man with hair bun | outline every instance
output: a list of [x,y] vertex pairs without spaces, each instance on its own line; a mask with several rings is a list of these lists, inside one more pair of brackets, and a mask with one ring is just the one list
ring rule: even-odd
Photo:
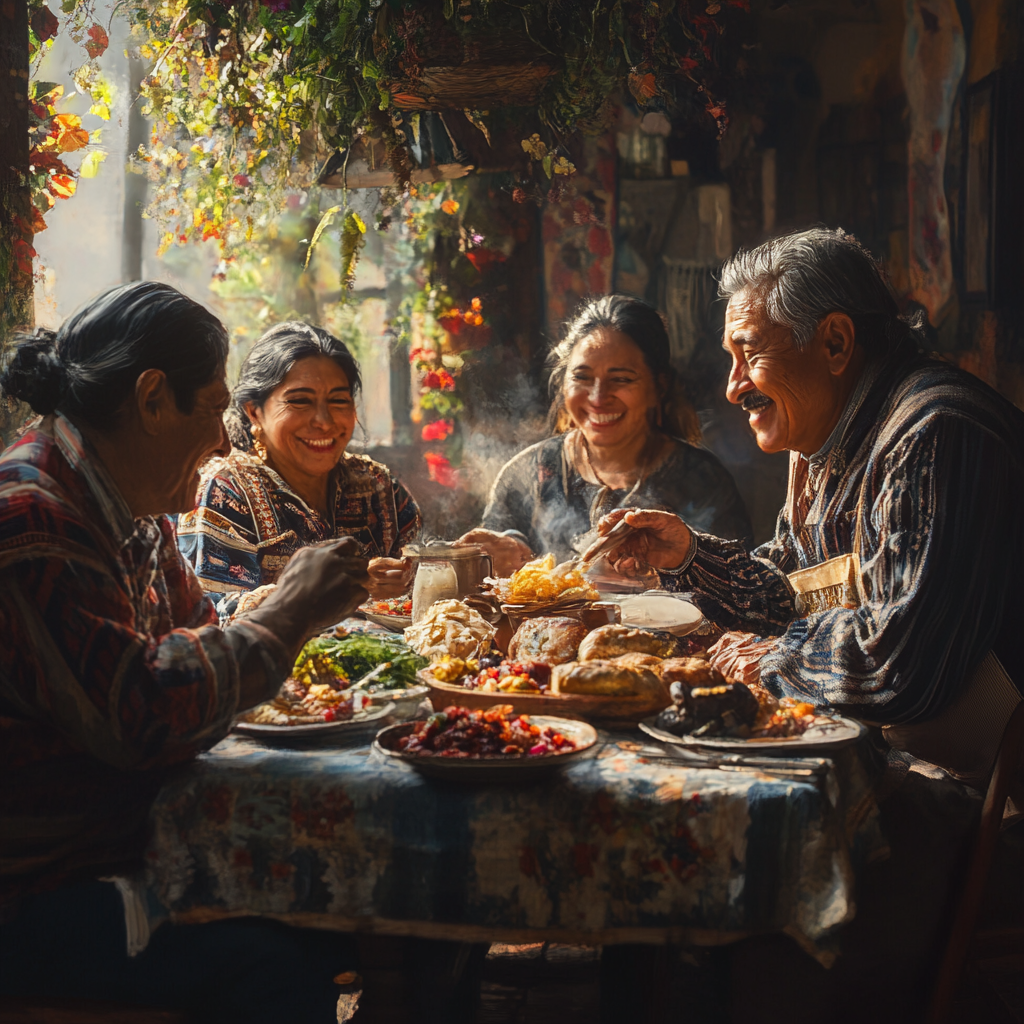
[[[623,518],[636,529],[618,546],[617,561],[627,572],[639,562],[656,567],[668,589],[692,591],[706,616],[731,631],[708,653],[725,675],[761,684],[774,694],[832,707],[868,724],[893,777],[907,776],[881,809],[894,854],[887,866],[868,876],[831,985],[848,985],[829,1020],[860,1019],[870,1003],[872,1020],[905,1020],[923,997],[927,958],[946,906],[947,887],[978,811],[976,788],[985,789],[1004,729],[1024,684],[1024,653],[1017,635],[1024,617],[1024,529],[1024,414],[976,377],[921,354],[919,323],[904,319],[876,262],[855,239],[839,230],[817,228],[781,236],[733,257],[722,270],[719,293],[728,300],[722,345],[733,361],[726,396],[747,413],[758,444],[766,452],[790,451],[789,491],[772,540],[751,553],[662,511],[612,512],[598,526],[602,535]],[[817,969],[807,958],[798,991],[811,999]],[[784,964],[763,950],[750,963]],[[771,983],[741,990],[764,993]]]
[[39,416],[0,457],[0,995],[85,996],[189,1011],[194,1020],[262,1022],[334,1020],[337,990],[332,977],[349,965],[350,939],[253,920],[158,928],[139,955],[128,957],[124,907],[111,877],[140,865],[150,805],[168,771],[224,737],[236,714],[275,695],[306,638],[340,619],[366,597],[367,562],[354,540],[341,539],[297,553],[262,606],[223,628],[177,545],[170,515],[192,509],[201,463],[230,449],[222,417],[230,399],[224,376],[228,335],[209,311],[167,285],[145,281],[110,290],[70,317],[56,334],[42,330],[23,340],[0,375],[1,394],[27,402]]

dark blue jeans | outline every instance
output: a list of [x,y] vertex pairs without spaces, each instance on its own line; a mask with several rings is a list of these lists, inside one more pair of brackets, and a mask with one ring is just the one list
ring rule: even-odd
[[127,957],[123,903],[113,884],[95,881],[72,885],[24,899],[15,918],[0,927],[0,996],[72,997],[116,1001],[187,1012],[197,1022],[253,1024],[333,1024],[339,991],[333,976],[353,968],[357,959],[354,937],[338,933],[292,928],[272,921],[247,918],[197,925],[163,925],[154,932],[146,949],[135,958]]

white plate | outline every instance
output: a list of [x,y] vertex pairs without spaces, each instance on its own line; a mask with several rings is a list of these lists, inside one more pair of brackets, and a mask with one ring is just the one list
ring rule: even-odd
[[412,617],[404,615],[383,615],[361,609],[360,610],[367,620],[375,624],[383,626],[393,632],[400,633],[406,628],[412,624]]
[[693,737],[689,735],[677,736],[658,728],[653,724],[656,716],[646,719],[640,723],[640,730],[658,741],[688,748],[754,754],[761,752],[787,752],[799,757],[814,750],[843,747],[858,740],[866,730],[861,723],[836,715],[823,714],[818,716],[816,722],[801,735],[792,737],[755,738],[747,739],[724,737]]
[[397,749],[397,742],[414,730],[416,723],[404,723],[380,730],[373,743],[373,751],[389,760],[405,762],[423,775],[461,782],[485,784],[498,783],[519,783],[536,780],[559,768],[590,755],[598,740],[597,731],[586,722],[533,714],[528,717],[533,724],[552,727],[574,741],[578,745],[574,750],[532,757],[495,755],[475,758],[453,758],[430,755],[407,754]]
[[703,614],[694,604],[663,591],[648,591],[641,594],[610,597],[621,608],[621,624],[635,628],[662,630],[677,636],[683,636],[697,629],[703,619]]
[[343,744],[372,738],[395,710],[395,704],[390,701],[380,706],[376,705],[349,720],[293,725],[277,725],[248,722],[240,719],[233,725],[233,731],[268,744],[284,746],[295,745],[307,746],[313,743],[334,743]]

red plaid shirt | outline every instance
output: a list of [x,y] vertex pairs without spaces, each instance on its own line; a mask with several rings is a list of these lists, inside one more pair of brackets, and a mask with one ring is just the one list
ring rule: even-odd
[[114,483],[70,422],[59,416],[42,419],[0,458],[0,904],[21,890],[76,876],[108,872],[133,860],[141,850],[149,804],[168,770],[225,735],[238,705],[239,668],[251,648],[257,648],[268,676],[284,679],[289,667],[284,650],[269,631],[246,622],[220,630],[212,604],[177,548],[173,525],[166,516],[133,520]]

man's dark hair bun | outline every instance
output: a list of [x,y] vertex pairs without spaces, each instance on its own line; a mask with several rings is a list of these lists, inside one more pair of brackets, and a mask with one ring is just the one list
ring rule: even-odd
[[46,415],[55,411],[66,389],[67,373],[55,350],[56,333],[38,327],[32,334],[22,336],[0,374],[0,391],[6,396],[26,402],[37,414]]

